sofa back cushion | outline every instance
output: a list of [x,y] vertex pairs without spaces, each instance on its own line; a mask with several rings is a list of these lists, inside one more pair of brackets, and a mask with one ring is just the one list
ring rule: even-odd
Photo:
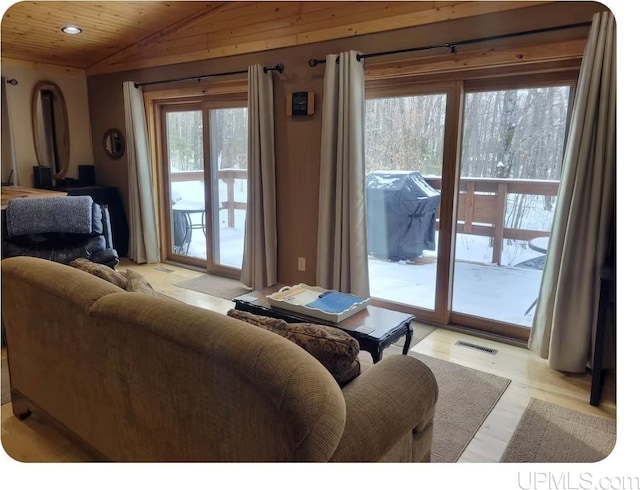
[[340,386],[344,386],[360,374],[361,368],[358,358],[359,350],[359,343],[347,333],[335,327],[326,326],[309,323],[288,323],[283,320],[254,314],[236,309],[230,309],[227,314],[234,318],[242,320],[275,333],[284,337],[306,350],[322,364],[331,374]]

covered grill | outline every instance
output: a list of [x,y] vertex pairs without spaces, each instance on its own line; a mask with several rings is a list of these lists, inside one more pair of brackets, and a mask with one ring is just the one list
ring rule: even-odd
[[366,180],[367,232],[369,253],[377,257],[389,259],[394,261],[414,258],[422,255],[424,250],[435,250],[436,211],[440,203],[440,194],[427,183],[418,171],[377,171],[368,174]]

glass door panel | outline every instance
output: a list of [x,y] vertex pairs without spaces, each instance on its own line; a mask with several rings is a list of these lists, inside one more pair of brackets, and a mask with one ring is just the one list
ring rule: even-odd
[[570,86],[546,87],[474,92],[465,94],[458,203],[456,221],[455,256],[453,278],[452,311],[496,321],[530,328],[540,284],[545,255],[530,245],[532,239],[549,236],[558,189],[567,128]]
[[365,147],[367,226],[369,257],[370,295],[376,298],[434,311],[438,262],[438,222],[443,162],[445,119],[447,100],[446,94],[435,94],[366,99]]
[[165,119],[168,168],[169,196],[171,208],[170,212],[171,254],[188,257],[205,261],[207,256],[204,175],[203,131],[202,110],[168,111]]
[[211,147],[211,167],[213,188],[211,209],[216,210],[213,223],[214,228],[213,241],[213,260],[214,264],[240,269],[242,265],[244,242],[245,221],[247,202],[248,119],[246,107],[234,108],[218,108],[209,110],[210,141]]

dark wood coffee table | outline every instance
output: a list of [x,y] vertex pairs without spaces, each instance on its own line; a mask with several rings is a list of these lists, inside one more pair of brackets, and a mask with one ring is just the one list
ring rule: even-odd
[[301,323],[308,322],[336,327],[346,332],[356,339],[360,345],[360,349],[370,353],[375,364],[382,358],[382,351],[394,342],[404,336],[405,340],[402,353],[407,355],[413,335],[412,321],[415,317],[407,314],[370,305],[364,310],[336,324],[282,309],[272,307],[265,296],[278,291],[284,285],[277,285],[242,295],[232,299],[235,304],[235,309],[248,312],[253,314],[279,318],[291,323]]

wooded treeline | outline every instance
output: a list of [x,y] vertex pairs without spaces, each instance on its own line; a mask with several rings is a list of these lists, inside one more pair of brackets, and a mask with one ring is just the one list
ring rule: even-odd
[[[203,129],[202,110],[167,112],[166,125],[166,132],[170,166],[173,172],[200,170],[204,169],[204,158],[202,136]],[[230,109],[215,109],[210,111],[211,153],[218,157],[218,168],[226,168],[247,169],[248,136],[247,113],[247,108],[232,108]]]
[[[475,92],[465,95],[462,129],[460,177],[544,180],[559,180],[568,124],[569,86]],[[412,170],[430,176],[442,176],[446,96],[441,94],[374,99],[367,100],[366,112],[365,159],[367,173],[380,170]],[[507,227],[550,231],[554,198],[550,196],[508,194],[504,221]]]
[[[471,177],[558,180],[560,176],[567,121],[569,87],[546,87],[539,88],[466,93],[464,108],[461,162],[461,177]],[[441,176],[442,168],[446,96],[442,94],[374,99],[367,100],[366,113],[365,158],[367,173],[376,170],[415,170],[427,175]]]
[[[461,161],[461,176],[469,177],[559,180],[566,132],[569,92],[569,87],[546,87],[538,88],[467,93],[465,99]],[[446,96],[442,94],[373,99],[366,101],[365,148],[366,173],[376,170],[415,170],[427,175],[442,175],[442,166]],[[168,112],[166,126],[171,166],[175,171],[198,170],[203,169],[202,114],[201,110]],[[211,110],[212,153],[218,155],[221,168],[246,168],[247,146],[247,108]]]
[[[461,177],[545,180],[559,180],[566,136],[570,90],[568,86],[473,92],[465,94],[461,148]],[[412,170],[431,176],[442,176],[442,168],[446,105],[446,94],[371,99],[366,101],[365,130],[365,164],[367,173],[377,170]],[[231,108],[210,110],[211,152],[218,157],[218,168],[247,169],[247,108]],[[175,171],[203,170],[202,110],[167,113],[166,128],[171,170]],[[507,227],[530,227],[532,222],[542,223],[531,229],[547,229],[550,225],[549,213],[553,206],[553,198],[525,195],[509,195],[505,218]]]

